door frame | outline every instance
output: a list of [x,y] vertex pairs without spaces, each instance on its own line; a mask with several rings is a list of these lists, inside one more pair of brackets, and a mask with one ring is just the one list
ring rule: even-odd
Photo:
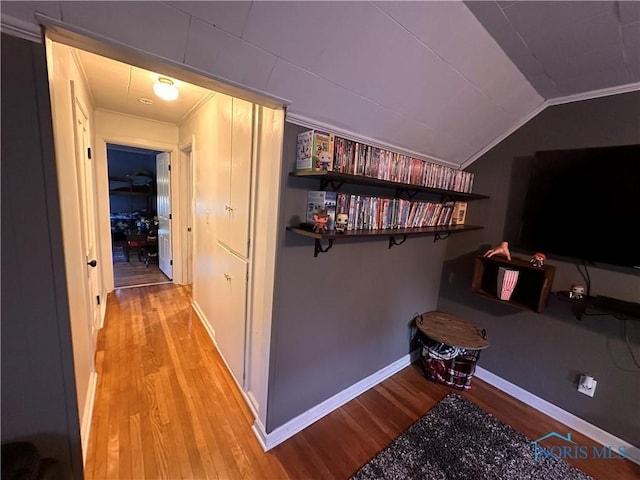
[[[179,215],[183,221],[181,229],[176,236],[180,236],[182,244],[181,254],[182,274],[183,284],[193,285],[193,253],[195,249],[194,241],[195,239],[193,232],[195,204],[194,189],[195,189],[194,178],[194,166],[195,144],[196,142],[195,135],[192,135],[189,143],[179,146],[180,156],[177,160],[180,165],[180,169],[181,175],[178,179],[179,184],[186,188],[181,188],[179,194],[181,208]],[[191,231],[187,230],[191,227]]]
[[[99,232],[102,238],[109,239],[101,244],[101,254],[103,258],[111,258],[112,250],[108,181],[107,143],[168,152],[171,157],[172,173],[179,179],[179,169],[173,159],[179,158],[178,146],[174,144],[151,141],[139,137],[133,138],[114,135],[104,135],[97,127],[95,133],[95,151],[97,172],[96,182],[104,188],[98,187],[97,195]],[[171,185],[172,221],[171,228],[172,232],[171,253],[174,260],[173,267],[173,283],[183,284],[183,269],[182,262],[175,260],[181,258],[180,254],[182,245],[178,235],[174,235],[173,231],[179,229],[183,223],[179,211],[179,204],[178,200],[180,187],[174,180]],[[105,263],[103,270],[103,282],[106,292],[114,291],[114,275],[112,262],[102,262]]]

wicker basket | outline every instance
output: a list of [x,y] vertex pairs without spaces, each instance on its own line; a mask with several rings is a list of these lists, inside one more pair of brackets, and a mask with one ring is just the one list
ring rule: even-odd
[[[416,336],[417,341],[422,345],[421,362],[425,372],[426,377],[433,381],[440,383],[462,390],[470,390],[472,379],[475,372],[476,364],[480,356],[480,350],[468,349],[455,349],[456,354],[450,358],[443,358],[433,353],[434,347],[438,343],[421,332],[417,332]],[[439,344],[445,347],[449,347],[443,344]]]

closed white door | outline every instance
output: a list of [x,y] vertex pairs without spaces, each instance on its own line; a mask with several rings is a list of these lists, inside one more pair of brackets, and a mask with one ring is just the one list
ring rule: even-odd
[[159,268],[169,279],[173,279],[172,268],[171,227],[171,209],[170,186],[170,155],[167,151],[156,155],[157,206],[158,226],[158,248]]
[[218,245],[218,253],[217,258],[220,262],[219,276],[216,280],[216,285],[219,285],[219,299],[220,311],[217,315],[214,323],[216,342],[232,373],[241,387],[244,385],[245,332],[246,308],[247,274],[248,269],[246,261]]
[[216,205],[215,210],[217,239],[228,247],[230,245],[229,230],[229,220],[230,212],[233,207],[231,204],[231,196],[232,140],[232,101],[231,97],[224,95],[219,95],[217,104],[218,108],[216,123],[217,136],[218,140],[216,147],[217,164],[216,187]]
[[230,177],[230,196],[229,203],[231,207],[229,211],[229,247],[244,257],[248,256],[250,198],[251,186],[251,166],[253,142],[253,103],[234,98],[233,103],[231,176]]
[[86,264],[87,304],[90,310],[88,327],[95,347],[97,339],[97,333],[100,327],[100,309],[99,266],[97,260],[97,246],[96,223],[94,170],[90,154],[90,149],[88,118],[87,114],[77,99],[75,99],[74,111],[75,117],[75,128],[76,160],[78,175],[78,187],[80,198],[81,211],[83,251],[83,259]]

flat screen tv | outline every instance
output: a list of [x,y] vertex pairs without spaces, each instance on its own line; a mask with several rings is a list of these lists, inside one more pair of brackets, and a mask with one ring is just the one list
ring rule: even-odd
[[640,145],[535,152],[533,159],[516,242],[516,246],[522,249],[576,260],[640,269]]

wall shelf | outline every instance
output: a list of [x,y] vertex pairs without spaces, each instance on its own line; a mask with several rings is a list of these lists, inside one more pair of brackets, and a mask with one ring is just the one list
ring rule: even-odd
[[[323,233],[314,232],[311,226],[304,225],[299,227],[286,227],[287,230],[293,233],[315,239],[314,257],[331,249],[335,240],[346,240],[368,238],[388,238],[389,243],[388,249],[395,245],[400,245],[406,241],[408,237],[416,236],[433,236],[435,241],[446,238],[449,234],[482,229],[483,226],[465,225],[412,228],[384,229],[372,230],[353,230],[342,233],[331,232]],[[327,240],[327,246],[323,247],[321,242]]]
[[320,180],[320,190],[326,190],[329,186],[333,191],[338,191],[345,183],[350,184],[378,187],[391,188],[396,190],[396,197],[400,197],[405,192],[410,199],[417,193],[421,192],[439,195],[446,199],[466,201],[485,199],[490,197],[485,195],[470,193],[466,193],[442,189],[426,187],[419,185],[409,184],[378,179],[376,178],[337,172],[290,172],[289,176],[294,177]]
[[[532,310],[539,313],[543,311],[547,303],[555,272],[555,266],[546,264],[541,267],[536,267],[527,261],[519,258],[513,258],[509,261],[506,257],[498,256],[488,257],[478,256],[475,260],[474,273],[472,284],[472,292],[478,295],[525,310]],[[499,267],[505,267],[519,272],[517,283],[511,296],[510,300],[499,300],[497,280]]]
[[580,299],[570,298],[568,291],[558,291],[554,293],[557,298],[572,305],[573,312],[578,320],[582,319],[583,315],[589,315],[586,311],[587,308],[592,308],[602,313],[609,314],[615,317],[620,317],[625,318],[629,317],[640,320],[640,304],[602,296],[586,296]]

